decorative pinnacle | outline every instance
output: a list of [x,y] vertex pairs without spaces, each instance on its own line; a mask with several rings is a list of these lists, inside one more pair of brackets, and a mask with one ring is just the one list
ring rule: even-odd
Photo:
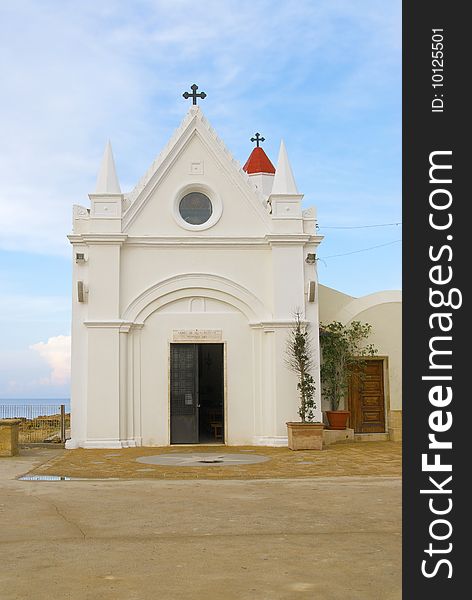
[[194,83],[191,87],[192,93],[186,92],[183,93],[183,97],[186,99],[192,98],[192,103],[193,105],[197,105],[197,99],[198,97],[202,99],[202,100],[208,95],[204,92],[201,92],[197,93],[198,86]]

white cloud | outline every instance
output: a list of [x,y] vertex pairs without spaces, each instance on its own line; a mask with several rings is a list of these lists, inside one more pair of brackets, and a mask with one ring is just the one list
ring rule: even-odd
[[[86,193],[92,191],[104,143],[111,136],[122,183],[137,181],[186,110],[179,94],[194,80],[211,93],[211,111],[221,133],[230,145],[241,137],[240,127],[264,116],[270,123],[281,102],[304,109],[299,127],[307,128],[314,110],[351,114],[373,102],[368,90],[390,76],[391,59],[399,60],[398,6],[369,1],[300,0],[274,4],[268,0],[206,1],[203,10],[196,10],[194,0],[92,1],[27,0],[0,4],[0,34],[3,50],[0,75],[6,94],[1,95],[0,128],[3,137],[0,155],[0,246],[7,249],[66,255],[70,252],[65,235],[70,231],[72,203],[87,203]],[[327,85],[322,72],[338,73],[331,85]],[[274,132],[282,125],[273,123]]]
[[47,342],[41,342],[31,345],[30,348],[36,351],[48,364],[51,370],[49,377],[41,378],[38,383],[43,386],[46,385],[62,386],[70,382],[71,336],[60,335],[49,338]]
[[[69,257],[72,204],[88,204],[87,193],[93,190],[106,139],[111,138],[122,189],[131,190],[167,141],[188,107],[180,95],[194,81],[209,95],[203,107],[221,137],[243,163],[248,154],[250,137],[257,129],[266,136],[266,151],[275,158],[280,136],[286,140],[297,180],[308,204],[317,204],[324,225],[339,225],[398,220],[399,188],[389,180],[401,171],[391,168],[392,152],[397,159],[399,117],[390,115],[400,89],[401,3],[372,0],[283,0],[206,0],[197,7],[194,0],[60,0],[0,2],[0,79],[5,92],[0,97],[0,249]],[[1,284],[0,311],[4,356],[0,355],[0,393],[26,396],[67,394],[69,349],[67,336],[49,336],[68,329],[71,299],[55,285],[50,287],[47,277]],[[331,263],[331,286],[351,275]],[[374,285],[379,276],[375,264],[363,277]],[[330,234],[324,243],[326,255],[340,250],[328,246],[338,238]],[[381,112],[382,130],[372,124],[371,115]],[[11,271],[22,277],[21,263],[13,261]],[[362,134],[352,136],[353,125],[362,123]],[[393,246],[386,249],[391,254],[398,250]],[[49,340],[29,346],[36,339]]]

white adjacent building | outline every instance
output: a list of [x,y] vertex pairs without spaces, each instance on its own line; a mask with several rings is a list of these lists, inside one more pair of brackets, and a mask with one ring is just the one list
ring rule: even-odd
[[[73,247],[72,404],[72,436],[66,447],[112,448],[220,441],[228,444],[283,445],[287,443],[286,421],[298,420],[297,380],[285,365],[285,346],[294,311],[299,310],[312,329],[315,365],[319,365],[318,330],[318,294],[315,256],[322,237],[316,234],[314,209],[302,210],[302,194],[298,191],[283,141],[275,170],[262,148],[256,146],[243,169],[234,159],[197,106],[192,106],[175,134],[130,194],[121,193],[110,144],[106,149],[95,192],[90,195],[90,209],[74,205],[73,232],[69,237]],[[313,371],[317,389],[317,418],[321,420],[319,367]]]

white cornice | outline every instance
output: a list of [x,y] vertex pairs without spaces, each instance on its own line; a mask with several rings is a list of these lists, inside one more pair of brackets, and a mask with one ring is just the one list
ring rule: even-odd
[[127,239],[127,234],[118,234],[114,233],[110,234],[94,234],[88,233],[86,234],[73,234],[67,236],[69,240],[72,244],[77,243],[84,243],[90,245],[122,245]]
[[[294,319],[280,319],[282,320],[266,321],[256,322],[252,322],[249,324],[252,329],[258,329],[267,330],[281,328],[285,329],[290,328],[294,326]],[[306,325],[310,323],[305,320],[300,320],[301,324]]]
[[323,236],[308,234],[292,234],[282,233],[280,234],[274,234],[266,235],[265,238],[266,242],[271,245],[289,245],[312,244],[319,245],[323,239]]
[[102,201],[108,199],[122,199],[124,198],[124,194],[120,193],[106,193],[104,192],[100,193],[94,192],[88,194],[90,200],[100,200]]
[[317,245],[322,241],[323,236],[308,234],[273,234],[262,236],[231,237],[175,236],[129,236],[125,234],[73,234],[67,236],[72,244],[80,244],[97,245],[102,244],[121,245],[137,247],[183,247],[187,246],[198,247],[214,247],[228,248],[233,247],[262,248],[275,245],[301,245],[312,244]]
[[[123,333],[127,333],[132,330],[137,329],[142,329],[144,325],[143,323],[136,323],[132,321],[118,320],[94,320],[90,321],[84,321],[84,325],[88,328],[107,329],[117,329]],[[295,321],[291,319],[280,319],[282,320],[262,321],[254,321],[249,323],[249,326],[253,329],[267,330],[280,328],[284,329],[293,327]],[[304,325],[309,324],[305,319],[300,322]]]
[[143,326],[143,324],[135,323],[131,321],[117,320],[94,320],[90,321],[84,321],[84,325],[88,328],[97,328],[101,329],[105,328],[112,329],[118,329],[122,332],[127,333],[133,329],[141,329]]
[[264,237],[215,237],[185,236],[129,236],[126,242],[126,246],[148,246],[171,247],[196,246],[201,247],[230,247],[234,246],[243,247],[267,247],[268,245]]

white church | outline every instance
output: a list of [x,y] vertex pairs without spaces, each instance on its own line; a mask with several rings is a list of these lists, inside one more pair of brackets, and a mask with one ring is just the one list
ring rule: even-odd
[[299,421],[297,379],[286,367],[285,346],[295,310],[300,310],[311,331],[314,347],[317,419],[321,421],[318,331],[320,314],[324,320],[365,320],[373,324],[379,354],[381,383],[378,387],[375,418],[368,400],[357,399],[360,432],[401,437],[401,393],[399,321],[399,292],[381,292],[359,300],[317,284],[316,254],[323,237],[317,234],[315,208],[302,209],[303,195],[299,192],[283,141],[275,168],[259,143],[264,139],[256,133],[256,145],[243,168],[235,160],[196,104],[196,86],[192,86],[192,104],[178,129],[134,189],[126,195],[121,192],[110,144],[106,148],[95,191],[90,194],[90,208],[73,206],[73,233],[68,236],[73,248],[73,273],[71,435],[67,448],[119,448],[176,444],[287,445],[286,421]]

